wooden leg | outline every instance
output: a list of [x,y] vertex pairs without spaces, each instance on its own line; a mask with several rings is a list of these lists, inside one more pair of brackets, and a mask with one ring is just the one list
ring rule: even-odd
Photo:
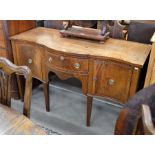
[[15,76],[17,77],[17,81],[19,92],[20,98],[23,102],[24,100],[24,88],[22,80],[20,76],[20,75]]
[[91,96],[87,96],[87,120],[86,125],[89,126],[90,126],[90,122],[91,116],[92,107],[93,97]]
[[48,111],[49,113],[50,109],[49,96],[49,82],[47,83],[43,83],[43,86],[45,99],[46,111]]

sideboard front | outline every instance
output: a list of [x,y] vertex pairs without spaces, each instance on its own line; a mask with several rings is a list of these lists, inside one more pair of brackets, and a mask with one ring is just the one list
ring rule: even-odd
[[92,108],[93,97],[96,96],[109,98],[118,101],[122,103],[126,103],[129,98],[134,95],[137,90],[139,80],[141,71],[145,63],[150,51],[151,47],[148,45],[114,39],[109,39],[103,44],[98,43],[87,40],[63,38],[60,34],[58,30],[43,28],[35,28],[35,29],[25,32],[15,36],[11,37],[15,64],[20,65],[24,65],[29,66],[32,71],[33,77],[34,77],[40,80],[44,83],[44,89],[46,108],[49,112],[49,72],[54,72],[59,78],[63,80],[74,77],[81,81],[82,85],[83,94],[87,96],[87,126],[91,125],[90,124],[90,120]]
[[[89,85],[89,94],[90,94],[94,96],[101,96],[116,100],[122,103],[125,103],[131,95],[130,96],[130,91],[132,91],[132,88],[131,86],[134,85],[132,78],[134,78],[133,75],[134,66],[112,60],[102,59],[94,59],[96,60],[91,60],[90,67],[91,69],[89,81],[92,83],[90,84]],[[133,80],[138,81],[140,71],[137,76],[138,77]],[[133,91],[136,92],[136,89],[137,85],[136,85],[134,90]],[[138,68],[137,68],[137,69],[141,70]]]

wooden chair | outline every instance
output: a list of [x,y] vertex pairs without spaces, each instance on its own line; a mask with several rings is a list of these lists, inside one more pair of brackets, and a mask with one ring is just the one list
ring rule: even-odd
[[150,41],[152,36],[155,31],[155,21],[142,21],[138,20],[140,21],[136,20],[138,21],[131,21],[128,28],[128,36],[127,40],[132,41],[143,43],[145,43],[150,44],[151,42]]
[[118,135],[122,135],[141,134],[155,134],[154,125],[152,124],[155,124],[155,84],[152,85],[137,92],[135,96],[128,101],[122,109],[116,122],[115,129],[114,133]]
[[25,79],[26,79],[25,90],[24,100],[23,113],[25,116],[30,117],[30,105],[31,101],[32,83],[32,75],[31,71],[28,67],[24,66],[17,66],[15,65],[5,58],[0,57],[0,103],[6,105],[10,107],[11,105],[11,101],[10,86],[11,78],[14,73],[18,75],[24,75]]
[[102,29],[107,29],[106,31],[110,32],[110,35],[108,35],[112,38],[119,39],[121,39],[125,40],[127,32],[126,27],[125,25],[122,25],[121,21],[115,20],[105,20],[101,21],[98,21],[98,29],[104,30]]
[[85,27],[92,28],[97,28],[97,21],[95,20],[45,20],[44,23],[44,27],[56,29],[62,30],[63,29],[67,29],[67,28],[72,26],[73,25]]
[[155,135],[155,130],[152,118],[152,116],[150,108],[148,105],[143,104],[142,107],[142,121],[144,129],[144,134],[149,135]]

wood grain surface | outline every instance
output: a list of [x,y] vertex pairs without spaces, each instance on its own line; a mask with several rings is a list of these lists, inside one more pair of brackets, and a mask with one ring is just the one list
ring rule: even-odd
[[123,61],[127,63],[136,65],[137,66],[142,67],[150,51],[151,47],[150,45],[127,41],[115,39],[109,39],[103,44],[95,42],[96,41],[83,40],[75,38],[69,39],[71,38],[63,38],[58,30],[56,30],[48,28],[43,28],[39,27],[34,29],[33,29],[15,36],[11,37],[12,40],[20,40],[27,41],[39,44],[48,48],[64,52],[82,55],[86,55],[99,57],[103,57]]
[[26,66],[17,66],[15,65],[7,59],[2,57],[0,57],[0,103],[9,106],[11,106],[11,92],[10,94],[11,88],[11,82],[12,74],[23,75],[25,78],[25,93],[24,98],[23,113],[25,116],[30,117],[30,111],[31,101],[32,83],[32,74],[30,69]]
[[106,97],[116,100],[122,103],[126,103],[128,99],[134,95],[137,90],[141,71],[151,50],[151,45],[143,44],[134,42],[115,39],[108,39],[104,44],[94,41],[84,39],[74,38],[64,38],[58,30],[47,28],[36,28],[25,32],[11,37],[15,63],[19,65],[28,65],[32,70],[32,76],[39,79],[45,83],[44,91],[46,104],[46,109],[49,110],[49,99],[48,92],[49,72],[54,72],[59,78],[63,80],[68,79],[73,77],[81,80],[83,93],[87,96],[87,120],[86,122],[89,127],[90,121],[93,98],[93,96]]
[[0,105],[0,134],[9,135],[46,135],[46,133],[40,127],[36,125],[31,121],[23,115],[8,107],[1,104]]
[[147,70],[146,78],[145,79],[145,83],[144,87],[146,87],[154,83],[155,83],[155,33],[154,33],[151,39],[152,43],[152,47],[150,55],[149,62]]

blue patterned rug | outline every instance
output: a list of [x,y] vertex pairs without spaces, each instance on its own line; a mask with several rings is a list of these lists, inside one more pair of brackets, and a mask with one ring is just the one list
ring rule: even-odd
[[63,135],[61,134],[56,131],[54,131],[51,129],[45,128],[47,127],[39,126],[49,135]]

